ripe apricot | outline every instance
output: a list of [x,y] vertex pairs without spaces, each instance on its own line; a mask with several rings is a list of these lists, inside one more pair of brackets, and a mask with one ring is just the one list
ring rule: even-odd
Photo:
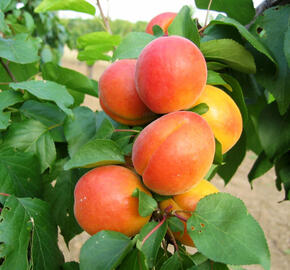
[[177,13],[171,12],[164,12],[166,13],[162,13],[154,17],[148,24],[146,28],[146,32],[153,35],[153,29],[152,29],[154,25],[158,25],[163,30],[164,34],[168,34],[168,33],[167,29],[174,19],[176,17]]
[[143,177],[144,184],[150,189],[157,193],[164,195],[171,195],[183,193],[189,189],[203,178],[208,171],[212,163],[215,151],[215,145],[214,136],[210,128],[206,122],[202,117],[195,113],[187,111],[180,111],[167,114],[154,121],[144,128],[137,138],[133,146],[132,159],[135,170]]
[[135,73],[136,59],[124,59],[115,62],[106,69],[101,76],[99,82],[99,92],[100,104],[103,110],[114,120],[123,124],[130,125],[140,125],[150,121],[153,119],[154,115],[145,105],[138,96],[135,85]]
[[107,166],[99,167],[92,170],[80,178],[76,185],[74,193],[74,211],[76,219],[81,227],[87,232],[92,235],[102,230],[110,230],[120,232],[130,237],[138,233],[143,226],[149,221],[150,217],[141,217],[138,212],[138,199],[131,196],[133,192],[136,188],[150,195],[150,194],[143,186],[137,175],[130,170],[124,167],[113,165],[109,165]]
[[[195,186],[185,193],[178,195],[173,196],[173,198],[160,202],[160,209],[165,210],[168,206],[172,206],[171,211],[177,211],[176,213],[180,216],[185,219],[190,219],[191,214],[187,212],[181,212],[184,211],[195,211],[196,206],[200,199],[210,194],[220,192],[213,184],[204,179]],[[195,246],[191,238],[187,232],[187,227],[185,222],[183,220],[184,226],[184,233],[178,232],[174,232],[174,237],[182,243],[182,244],[190,246]]]
[[136,83],[137,91],[141,99],[153,112],[162,114],[166,113],[191,108],[201,94],[206,84],[207,74],[207,69],[205,60],[201,52],[196,45],[187,39],[177,36],[171,36],[169,37],[160,37],[152,41],[143,49],[137,61],[136,68]]
[[222,153],[226,152],[234,146],[239,139],[241,135],[243,127],[243,123],[241,114],[237,106],[230,96],[220,89],[216,87],[210,85],[206,85],[205,89],[195,104],[205,103],[209,106],[209,110],[204,114],[202,116],[207,122],[213,131],[214,135],[218,139],[222,146]]

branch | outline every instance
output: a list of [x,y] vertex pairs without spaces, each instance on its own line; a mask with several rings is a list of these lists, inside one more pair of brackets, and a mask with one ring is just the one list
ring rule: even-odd
[[0,58],[0,62],[8,74],[12,80],[13,82],[17,82],[16,79],[9,68],[9,67],[8,63],[10,62],[6,63],[4,62],[2,58]]
[[100,0],[97,0],[97,5],[100,12],[100,14],[104,23],[105,26],[108,33],[112,34],[111,28],[109,22],[108,18],[104,15],[103,10],[100,3]]

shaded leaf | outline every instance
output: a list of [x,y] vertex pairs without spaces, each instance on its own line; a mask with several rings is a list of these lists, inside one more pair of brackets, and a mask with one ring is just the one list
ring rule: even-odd
[[183,235],[184,229],[184,225],[182,221],[176,217],[170,217],[168,220],[168,224],[170,228],[173,232],[181,232]]
[[248,175],[248,179],[251,184],[253,180],[261,176],[271,169],[273,167],[273,163],[268,159],[264,151],[258,156],[258,157],[255,162]]
[[86,241],[86,242],[82,247],[80,255],[80,270],[111,270],[116,268],[130,251],[134,243],[126,236],[118,232],[110,231],[101,231],[94,235]]
[[283,155],[275,164],[275,170],[277,177],[276,181],[278,185],[279,185],[283,184],[285,192],[285,200],[290,200],[290,165],[289,167],[290,161],[290,151],[289,151]]
[[220,142],[215,138],[215,152],[214,159],[213,163],[216,164],[222,164],[223,162],[222,146]]
[[[250,22],[253,18],[255,14],[255,11],[254,6],[252,0],[239,0],[238,4],[231,0],[215,0],[211,2],[210,10],[213,10],[227,13],[228,16],[235,19],[243,24],[246,24]],[[210,0],[195,0],[196,6],[201,9],[208,9],[208,7]]]
[[246,73],[255,73],[256,69],[255,62],[253,56],[241,45],[235,41],[230,39],[220,39],[216,40],[212,40],[201,43],[201,50],[207,60],[219,61],[227,65],[233,69]]
[[175,252],[170,258],[163,263],[161,268],[159,269],[162,270],[175,270],[182,269],[182,265],[181,258],[179,256],[178,252]]
[[207,84],[214,85],[222,85],[228,89],[230,91],[232,91],[232,89],[231,85],[226,82],[219,73],[216,72],[211,70],[208,70],[207,83]]
[[11,90],[7,90],[7,91],[0,92],[0,111],[1,111],[9,106],[11,106],[15,104],[23,101],[22,95],[20,93],[16,93],[16,92]]
[[96,131],[96,114],[92,110],[87,107],[78,107],[73,110],[73,118],[67,118],[64,125],[64,131],[66,139],[68,143],[68,150],[71,157],[77,152],[79,148],[90,140],[95,135]]
[[25,153],[13,150],[12,148],[2,146],[0,149],[0,192],[11,194],[14,194],[19,197],[39,197],[41,194],[42,187],[40,175],[40,171],[38,159],[31,153]]
[[16,122],[11,125],[5,138],[5,145],[18,149],[25,152],[31,152],[35,154],[39,158],[40,162],[41,172],[50,167],[56,158],[56,152],[55,145],[47,127],[38,121],[30,119],[20,122]]
[[118,270],[126,270],[133,269],[144,270],[148,270],[148,268],[145,261],[145,258],[142,252],[137,249],[133,249],[133,251],[129,252],[129,253],[122,262]]

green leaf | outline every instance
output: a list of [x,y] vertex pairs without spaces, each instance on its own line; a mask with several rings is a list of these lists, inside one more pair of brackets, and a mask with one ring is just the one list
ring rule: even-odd
[[86,143],[91,139],[92,139],[96,132],[96,114],[87,107],[78,107],[73,110],[73,118],[68,117],[65,122],[64,127],[64,131],[66,139],[68,143],[68,150],[71,157],[78,151],[80,147]]
[[246,105],[245,100],[243,93],[243,91],[238,81],[233,77],[227,74],[222,74],[222,78],[231,86],[232,90],[233,91],[227,91],[227,92],[231,97],[234,101],[238,107],[241,113],[243,121],[243,126],[246,127],[248,120],[248,110]]
[[173,232],[181,232],[183,235],[184,229],[184,225],[182,221],[176,217],[170,217],[168,220],[168,224],[170,228]]
[[129,252],[134,244],[128,237],[118,232],[110,231],[102,231],[89,238],[83,246],[81,250],[80,257],[80,270],[112,270],[116,268],[121,262]]
[[81,269],[79,267],[79,263],[72,261],[71,262],[67,262],[63,265],[62,266],[61,270],[77,270]]
[[59,142],[63,142],[65,141],[63,128],[63,123],[66,116],[56,105],[50,103],[46,103],[40,102],[33,100],[28,100],[21,106],[19,110],[23,114],[28,118],[30,118],[36,120],[40,122],[49,128],[51,134],[54,140],[55,141]]
[[[37,63],[24,64],[20,64],[12,62],[7,61],[3,59],[4,63],[9,67],[9,69],[14,76],[16,80],[18,82],[27,80],[34,76],[34,75],[38,73],[38,68]],[[0,65],[0,81],[3,82],[13,82],[12,78],[9,75],[2,65]],[[6,90],[9,89],[9,85],[0,85],[0,89]]]
[[288,68],[290,68],[290,45],[289,47],[290,41],[290,26],[288,26],[288,28],[285,34],[284,45],[284,53],[288,64]]
[[253,56],[241,45],[235,41],[230,39],[220,39],[216,40],[212,40],[201,43],[201,50],[206,59],[209,60],[219,61],[227,65],[233,69],[239,71],[246,73],[255,73],[256,69],[255,62]]
[[187,6],[183,6],[168,28],[168,34],[171,35],[176,35],[184,37],[190,40],[194,43],[199,47],[200,45],[200,36],[198,32],[197,26],[195,21],[192,21],[190,8]]
[[163,30],[160,26],[156,24],[156,26],[155,24],[152,28],[154,36],[159,37],[163,36],[164,34]]
[[158,202],[164,201],[165,200],[170,199],[173,197],[171,196],[162,195],[152,192],[153,198]]
[[113,55],[113,60],[120,59],[134,58],[138,58],[139,55],[146,45],[156,38],[156,37],[146,33],[138,32],[131,32],[124,38],[120,44],[116,49]]
[[207,66],[208,72],[208,74],[210,70],[212,70],[216,71],[221,70],[227,67],[227,65],[217,62],[207,62]]
[[5,113],[0,111],[0,130],[5,130],[10,124],[10,119],[11,113],[9,112],[5,112]]
[[272,57],[269,51],[265,45],[257,38],[249,32],[247,28],[234,19],[227,17],[224,16],[220,14],[216,19],[210,22],[210,26],[213,25],[229,25],[235,27],[242,36],[244,38],[257,50],[261,53],[268,57],[273,63],[276,63],[274,59]]
[[63,264],[63,257],[57,245],[57,228],[52,221],[50,214],[50,210],[46,202],[37,199],[25,198],[21,199],[10,196],[6,201],[1,216],[3,219],[0,225],[0,238],[1,246],[0,257],[5,257],[4,262],[0,268],[10,270],[29,269],[29,265],[28,258],[32,258],[31,267],[38,269],[50,270],[55,269],[59,269],[61,264]]
[[140,191],[137,187],[132,194],[132,197],[134,197],[138,198],[138,203],[139,201],[138,211],[141,217],[146,217],[150,215],[156,210],[158,206],[156,201],[149,195],[142,191]]
[[159,269],[162,270],[174,270],[183,269],[182,266],[181,258],[179,256],[178,252],[175,252],[170,258],[163,263],[161,268]]
[[141,229],[139,236],[139,238],[137,241],[137,248],[141,251],[142,251],[145,256],[148,267],[151,268],[154,266],[158,252],[160,248],[161,243],[166,233],[167,229],[167,223],[165,222],[154,232],[150,236],[144,243],[142,246],[142,241],[158,224],[157,222],[153,221],[148,223]]
[[0,31],[4,33],[5,34],[10,34],[11,32],[10,28],[8,26],[5,21],[5,16],[1,9],[1,3],[0,5]]
[[1,111],[9,106],[11,106],[15,104],[23,101],[22,95],[20,93],[16,93],[16,92],[11,90],[7,90],[7,91],[0,92],[0,111]]
[[84,0],[68,0],[64,1],[60,0],[44,0],[33,10],[37,13],[60,10],[71,10],[79,12],[86,13],[91,15],[95,15],[95,7],[89,3]]
[[285,200],[290,200],[290,166],[289,168],[290,160],[290,151],[286,152],[280,159],[279,158],[275,164],[275,170],[277,177],[276,181],[278,185],[279,185],[283,184],[285,191]]
[[0,57],[1,57],[10,61],[23,64],[31,63],[35,62],[39,60],[38,51],[38,44],[33,40],[29,39],[23,40],[25,39],[5,39],[1,37],[0,38]]
[[79,49],[83,49],[88,46],[93,45],[101,44],[105,45],[109,45],[113,47],[117,46],[119,45],[121,41],[121,37],[118,35],[112,35],[107,32],[92,32],[94,33],[90,33],[80,36],[77,40],[77,46]]
[[114,141],[110,140],[98,139],[93,139],[87,143],[80,147],[80,148],[64,166],[64,169],[67,170],[80,167],[90,168],[103,165],[116,164],[124,164],[125,160],[123,154]]
[[268,159],[264,151],[258,156],[258,157],[255,162],[248,175],[248,179],[251,184],[253,180],[261,176],[271,169],[273,167],[273,163]]
[[224,181],[226,185],[231,179],[244,159],[246,152],[246,136],[244,132],[243,132],[240,139],[239,140],[234,147],[227,152],[224,156],[223,158],[224,164],[218,167],[217,171],[220,176]]
[[[255,14],[255,11],[254,6],[252,0],[239,0],[238,4],[231,0],[215,0],[211,2],[210,10],[213,10],[227,13],[228,16],[235,19],[244,25],[250,22],[253,18]],[[201,9],[208,9],[208,7],[210,0],[195,0],[196,6]]]
[[13,0],[2,0],[0,3],[0,10],[4,11],[2,12],[7,12],[13,3]]
[[231,85],[226,82],[219,73],[216,72],[211,70],[208,70],[207,83],[207,84],[214,85],[222,85],[228,89],[230,91],[232,91],[232,89]]
[[119,270],[130,270],[128,269],[148,270],[148,268],[145,261],[145,258],[142,252],[135,248],[134,250],[129,252],[129,253],[122,262],[118,269]]
[[201,103],[197,105],[190,109],[188,110],[194,112],[200,115],[205,114],[209,109],[208,105],[205,103]]
[[50,167],[56,158],[56,151],[54,143],[52,138],[47,127],[38,121],[30,119],[21,122],[17,122],[13,123],[9,129],[4,141],[6,145],[20,150],[26,152],[31,152],[35,154],[39,158],[40,162],[41,172]]
[[200,200],[195,211],[187,222],[187,229],[196,246],[199,251],[210,259],[216,262],[220,262],[228,264],[242,265],[249,264],[261,264],[265,270],[270,270],[270,254],[264,234],[261,228],[257,222],[248,212],[243,202],[239,199],[229,194],[223,193],[218,193],[207,196]]
[[66,113],[70,115],[71,111],[68,107],[73,104],[74,101],[72,97],[68,92],[65,87],[54,82],[48,81],[25,81],[27,82],[14,83],[10,83],[10,87],[14,89],[14,90],[23,89],[27,91],[31,94],[42,100],[46,100],[55,102],[57,105],[59,107]]
[[209,181],[214,177],[217,172],[217,171],[219,167],[220,166],[216,164],[212,164],[209,170],[204,178]]
[[53,81],[55,82],[63,85],[70,89],[86,94],[88,94],[92,96],[98,97],[98,92],[96,86],[98,85],[84,75],[78,72],[71,69],[65,68],[51,62],[47,63],[45,63],[42,67],[42,75],[43,79]]
[[77,182],[81,176],[78,170],[71,170],[67,171],[63,171],[57,176],[56,183],[53,188],[52,188],[46,192],[46,199],[50,204],[53,210],[52,215],[56,224],[60,227],[61,232],[67,245],[70,240],[76,235],[83,231],[78,224],[74,216],[74,212],[73,208],[74,204],[74,189]]
[[95,61],[99,60],[110,61],[112,57],[107,54],[108,52],[113,50],[114,48],[115,47],[109,44],[98,44],[96,45],[92,45],[88,46],[83,50],[78,53],[77,59],[81,61]]
[[222,146],[220,142],[215,138],[215,154],[213,163],[216,164],[222,164],[223,162]]
[[278,68],[276,71],[271,68],[271,63],[262,58],[258,55],[255,55],[257,66],[257,74],[256,76],[259,83],[268,91],[273,94],[278,103],[280,114],[285,114],[290,105],[290,82],[289,78],[290,74],[290,69],[284,51],[284,46],[285,38],[289,30],[289,20],[290,6],[288,5],[270,8],[266,10],[263,15],[258,17],[256,21],[249,31],[266,46],[278,64]]
[[258,133],[262,147],[267,155],[271,160],[282,155],[284,153],[290,149],[290,135],[289,137],[290,131],[290,110],[285,115],[281,116],[278,110],[277,102],[272,103],[267,105],[264,109],[260,115],[258,123]]
[[17,151],[11,148],[2,146],[0,149],[0,192],[11,194],[14,194],[19,197],[39,197],[41,194],[42,185],[41,183],[39,163],[37,158],[31,153],[25,153]]
[[97,124],[96,129],[97,127],[96,133],[94,137],[94,138],[103,139],[110,139],[112,136],[115,130],[115,129],[111,121],[106,118],[104,118],[99,114],[98,113],[96,117],[97,121]]

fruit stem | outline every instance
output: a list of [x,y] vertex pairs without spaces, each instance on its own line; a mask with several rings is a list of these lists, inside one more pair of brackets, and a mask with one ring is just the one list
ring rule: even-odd
[[142,241],[141,245],[143,245],[150,236],[161,227],[166,220],[170,209],[173,207],[171,205],[169,206],[166,208],[165,208],[164,212],[165,212],[161,221],[146,235]]
[[140,245],[144,245],[144,244],[149,237],[162,226],[165,221],[166,221],[167,215],[164,215],[162,220],[148,233],[142,241],[142,244]]
[[140,131],[139,130],[127,129],[115,129],[115,132],[129,132],[140,133]]
[[11,194],[4,193],[0,193],[0,195],[9,197],[10,195]]
[[212,0],[210,0],[208,5],[205,21],[204,26],[198,30],[199,33],[204,31],[208,26],[207,23],[210,9],[212,2]]
[[176,213],[172,214],[179,219],[185,222],[187,222],[188,219],[183,217]]
[[178,245],[177,244],[174,236],[173,233],[169,227],[168,227],[167,231],[172,241],[176,252],[178,251]]

